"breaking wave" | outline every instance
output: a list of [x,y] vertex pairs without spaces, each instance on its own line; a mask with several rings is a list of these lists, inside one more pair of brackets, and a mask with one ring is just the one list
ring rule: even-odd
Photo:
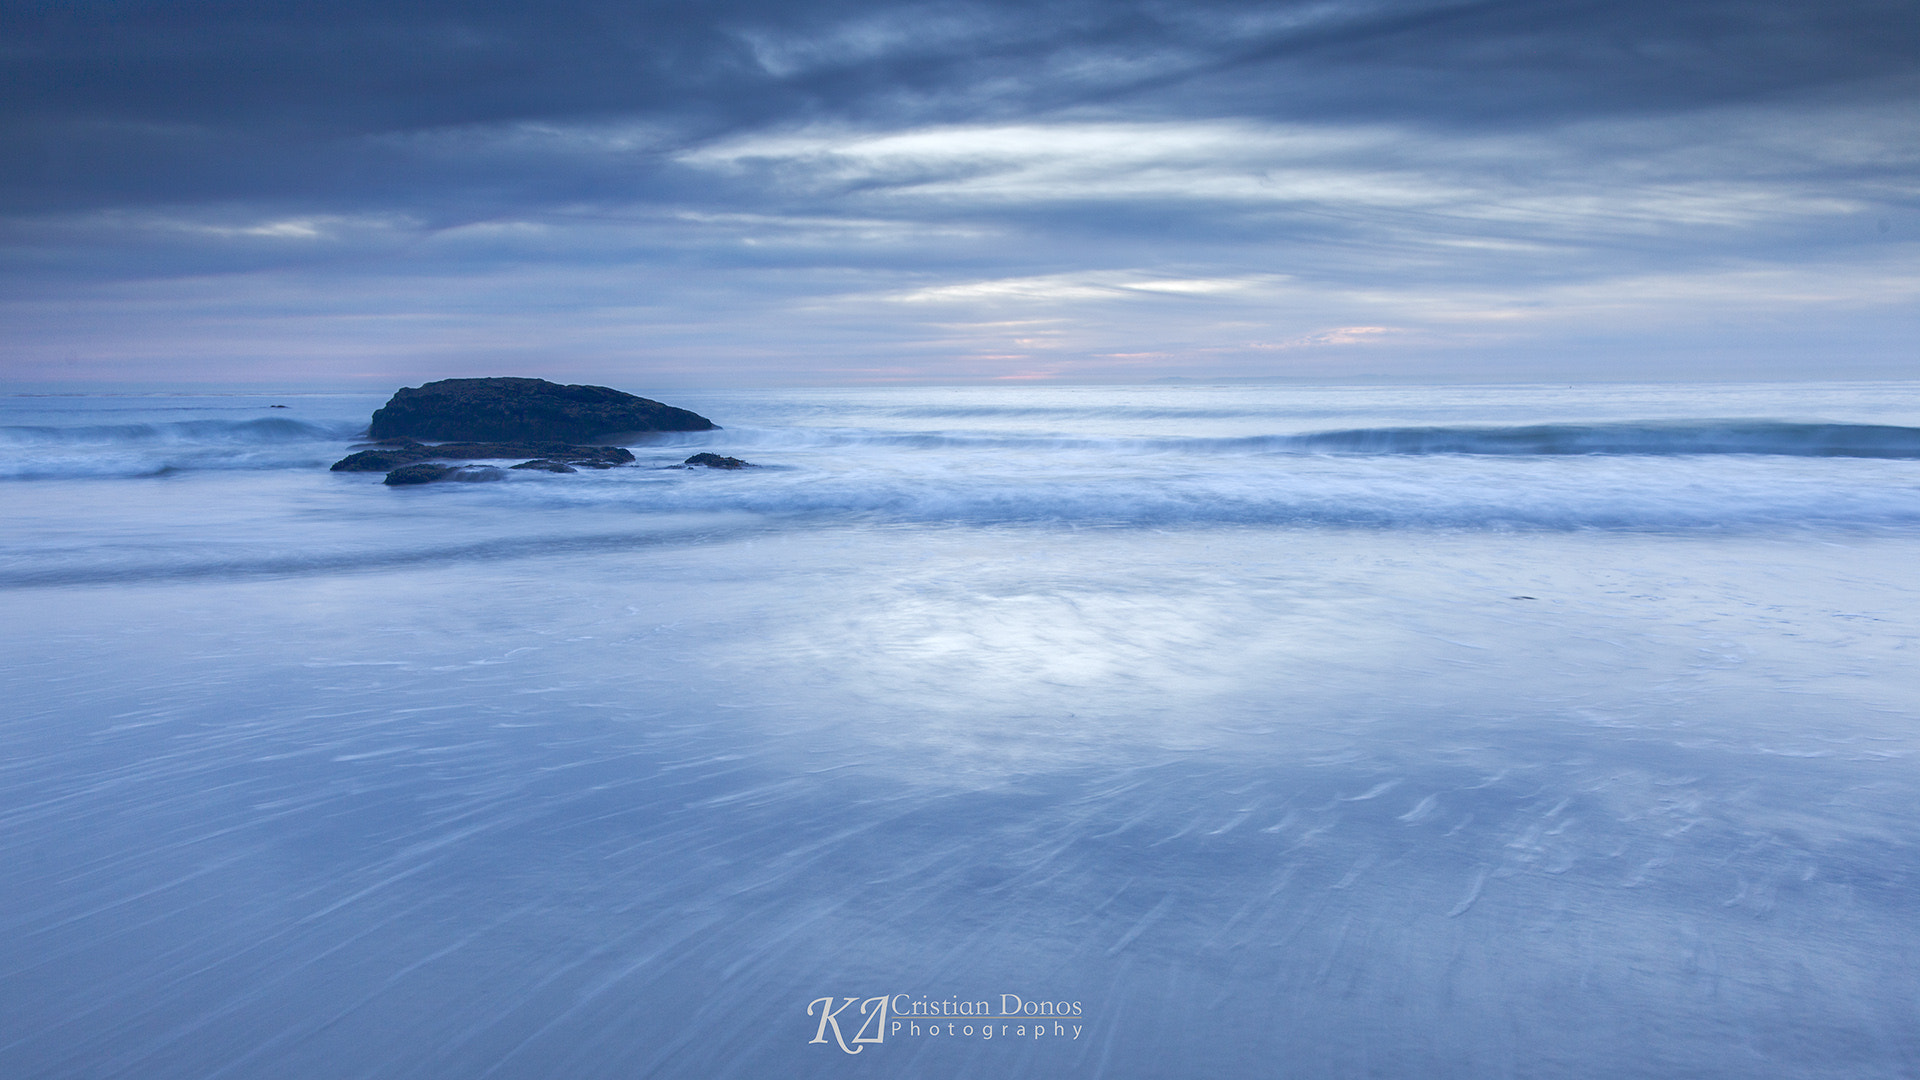
[[1727,454],[1894,459],[1920,459],[1920,428],[1886,425],[1729,419],[1706,421],[1661,421],[1501,426],[1433,426],[1377,427],[1285,434],[1214,437],[1101,438],[972,432],[879,432],[868,430],[817,428],[762,429],[735,428],[723,434],[661,441],[707,443],[722,439],[730,444],[774,449],[870,446],[916,449],[1109,450],[1122,453],[1569,456],[1575,455],[1656,456]]
[[1721,420],[1477,427],[1402,427],[1320,432],[1285,438],[1283,446],[1307,452],[1398,454],[1557,455],[1649,455],[1744,454],[1819,457],[1920,458],[1920,428],[1842,423],[1801,423],[1765,420]]
[[0,426],[0,442],[20,446],[55,446],[254,445],[352,439],[366,429],[364,423],[315,423],[277,416],[239,421],[210,419],[162,422],[60,426],[48,425],[24,425]]
[[340,448],[364,431],[365,424],[345,421],[315,422],[282,417],[265,417],[245,420],[209,419],[103,424],[0,426],[0,480],[94,479],[156,477],[206,471],[265,471],[318,468],[341,454]]

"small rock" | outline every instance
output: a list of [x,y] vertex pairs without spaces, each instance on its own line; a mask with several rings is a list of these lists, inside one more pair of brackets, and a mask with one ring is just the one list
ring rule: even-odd
[[515,470],[538,470],[556,473],[573,473],[577,471],[574,467],[566,463],[545,459],[539,459],[523,462],[510,467]]
[[682,463],[686,466],[704,466],[712,468],[733,470],[748,467],[754,467],[750,463],[737,458],[723,456],[707,452],[694,454]]
[[388,472],[383,482],[390,486],[398,486],[424,484],[443,480],[450,474],[459,470],[453,467],[429,463],[416,463],[399,466]]
[[405,486],[447,481],[468,482],[481,482],[501,480],[504,476],[504,470],[489,466],[471,466],[457,467],[428,463],[416,463],[399,467],[389,472],[383,482],[390,486]]
[[376,471],[388,471],[420,460],[422,454],[406,449],[385,450],[387,449],[356,452],[331,465],[331,471],[367,472]]
[[429,446],[409,439],[382,440],[377,448],[358,451],[333,464],[331,471],[388,471],[400,465],[430,460],[460,460],[517,458],[528,459],[565,460],[575,465],[587,464],[597,468],[626,464],[635,460],[632,452],[621,446],[578,446],[559,443],[502,444],[498,443],[449,443]]

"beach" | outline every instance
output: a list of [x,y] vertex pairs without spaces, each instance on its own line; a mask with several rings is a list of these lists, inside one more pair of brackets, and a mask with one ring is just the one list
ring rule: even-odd
[[[9,1076],[1519,1076],[1904,1077],[1920,1062],[1920,778],[1920,591],[1920,384],[1429,386],[1234,385],[742,390],[651,394],[723,426],[636,443],[632,467],[391,490],[374,474],[330,474],[383,397],[310,391],[6,397],[0,599],[8,702],[0,719],[0,1060]],[[751,470],[672,469],[701,450],[746,458]]]

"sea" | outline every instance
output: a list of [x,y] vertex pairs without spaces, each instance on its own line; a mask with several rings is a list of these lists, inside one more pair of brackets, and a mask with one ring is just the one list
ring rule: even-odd
[[[1270,384],[636,391],[710,416],[721,429],[636,442],[633,466],[394,489],[376,474],[331,473],[388,393],[23,394],[0,402],[0,1076],[27,1078],[554,1078],[1916,1077],[1920,1061],[1920,383],[1863,383],[1319,387]],[[749,460],[739,471],[676,467],[702,450]]]

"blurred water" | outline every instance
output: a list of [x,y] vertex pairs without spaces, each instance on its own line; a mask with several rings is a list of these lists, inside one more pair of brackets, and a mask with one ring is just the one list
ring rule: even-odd
[[[1914,428],[1920,393],[1902,386],[1268,390],[1240,388],[827,391],[671,395],[726,430],[637,448],[642,468],[399,490],[324,469],[377,401],[328,397],[6,400],[13,457],[0,585],[6,694],[0,755],[0,1075],[28,1077],[1169,1076],[1914,1076],[1920,1063],[1920,897],[1916,897],[1920,461],[1783,454],[1313,452],[1271,440],[1323,431],[1765,421]],[[1081,1017],[1035,1039],[1024,1020],[914,1019],[849,1057],[805,1010],[820,996],[915,1002],[1077,1001]],[[665,469],[698,445],[762,463],[741,473]]]

